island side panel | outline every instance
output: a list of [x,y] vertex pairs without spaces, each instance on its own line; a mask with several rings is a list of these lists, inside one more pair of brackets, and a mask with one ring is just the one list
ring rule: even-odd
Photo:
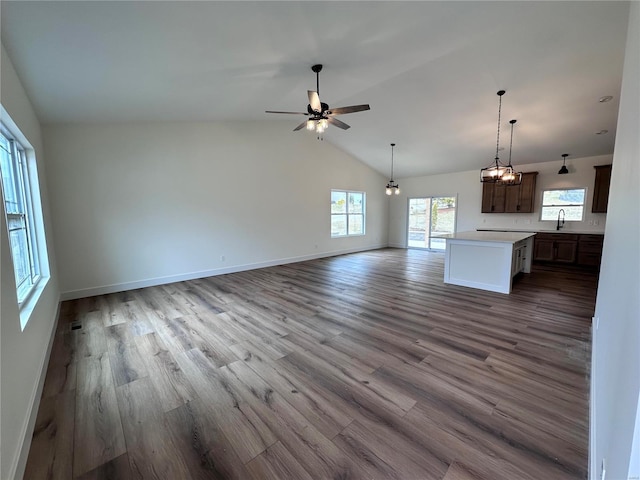
[[508,294],[511,290],[511,272],[513,245],[509,243],[491,242],[447,239],[447,247],[445,253],[445,269],[444,282],[446,283]]

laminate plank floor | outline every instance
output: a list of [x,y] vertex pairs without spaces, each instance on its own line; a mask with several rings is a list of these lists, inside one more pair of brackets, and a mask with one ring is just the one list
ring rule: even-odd
[[256,479],[559,480],[587,478],[590,323],[595,304],[597,273],[576,269],[534,265],[532,273],[516,278],[511,296],[443,284],[443,253],[398,249],[382,249],[63,302],[25,474],[25,479]]

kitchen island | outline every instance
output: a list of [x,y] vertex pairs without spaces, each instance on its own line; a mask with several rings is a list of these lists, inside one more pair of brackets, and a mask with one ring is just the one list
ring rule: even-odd
[[446,242],[444,283],[452,284],[507,294],[511,292],[513,276],[521,272],[530,273],[533,249],[533,239],[536,233],[522,232],[467,231],[445,236]]

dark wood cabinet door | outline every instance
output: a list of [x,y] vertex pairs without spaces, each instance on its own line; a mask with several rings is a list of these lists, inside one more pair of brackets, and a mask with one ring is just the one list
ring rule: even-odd
[[483,183],[482,198],[481,213],[492,213],[493,199],[493,193],[495,184]]
[[520,209],[521,197],[521,185],[517,186],[509,186],[505,187],[505,213],[519,213]]
[[554,261],[554,244],[553,240],[540,239],[536,238],[534,242],[534,254],[533,261]]
[[594,193],[592,207],[592,213],[606,213],[607,211],[609,191],[611,175],[612,165],[602,165],[600,166],[594,166],[595,170],[596,170],[594,186]]
[[577,251],[577,242],[575,241],[555,240],[555,261],[561,263],[573,263],[576,261]]
[[520,213],[530,213],[534,212],[536,179],[537,179],[538,172],[528,172],[523,174],[522,183],[520,187],[520,198],[517,210]]
[[495,184],[494,187],[493,199],[492,210],[493,213],[504,213],[505,211],[506,191],[508,187],[499,184]]
[[505,202],[506,188],[504,185],[489,183],[483,183],[483,190],[481,212],[484,213],[505,213]]

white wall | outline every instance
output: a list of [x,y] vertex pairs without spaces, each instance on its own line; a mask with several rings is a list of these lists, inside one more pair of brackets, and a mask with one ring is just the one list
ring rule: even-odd
[[[268,265],[387,245],[388,200],[384,193],[385,180],[382,175],[306,131],[292,132],[291,122],[241,122],[227,123],[126,124],[91,126],[53,126],[43,128],[48,158],[48,175],[61,287],[63,298],[71,298]],[[366,236],[337,239],[330,239],[329,203],[331,188],[361,190],[367,193]],[[328,131],[325,137],[344,133]]]
[[638,133],[640,129],[640,2],[631,2],[628,34],[609,203],[609,209],[595,315],[600,325],[594,332],[594,343],[592,351],[592,421],[591,472],[591,479],[599,479],[602,460],[606,459],[607,479],[627,479],[631,455],[640,456],[640,451],[631,452],[634,432],[634,420],[640,398],[640,144]]
[[458,195],[457,216],[457,231],[475,230],[479,228],[492,228],[540,231],[556,229],[556,221],[539,221],[542,189],[561,188],[586,187],[587,193],[584,221],[580,222],[566,222],[562,231],[603,233],[607,215],[591,213],[595,172],[594,165],[612,164],[612,155],[599,156],[573,159],[568,158],[567,165],[570,173],[565,175],[556,174],[562,165],[561,160],[525,165],[515,165],[518,170],[528,172],[535,171],[539,172],[536,181],[536,196],[534,204],[534,213],[481,214],[482,188],[479,178],[479,170],[458,173],[400,179],[401,194],[391,199],[389,244],[398,247],[406,247],[407,216],[408,198],[424,196],[451,195]]
[[3,46],[1,52],[1,68],[0,101],[3,107],[34,149],[36,157],[50,266],[50,279],[33,311],[24,331],[21,330],[13,269],[5,220],[4,204],[0,207],[2,216],[0,241],[1,269],[0,295],[1,299],[0,342],[1,385],[0,402],[1,407],[0,464],[0,479],[22,478],[30,443],[50,347],[50,340],[55,327],[59,295],[53,248],[53,236],[51,232],[45,179],[45,167],[39,122]]

